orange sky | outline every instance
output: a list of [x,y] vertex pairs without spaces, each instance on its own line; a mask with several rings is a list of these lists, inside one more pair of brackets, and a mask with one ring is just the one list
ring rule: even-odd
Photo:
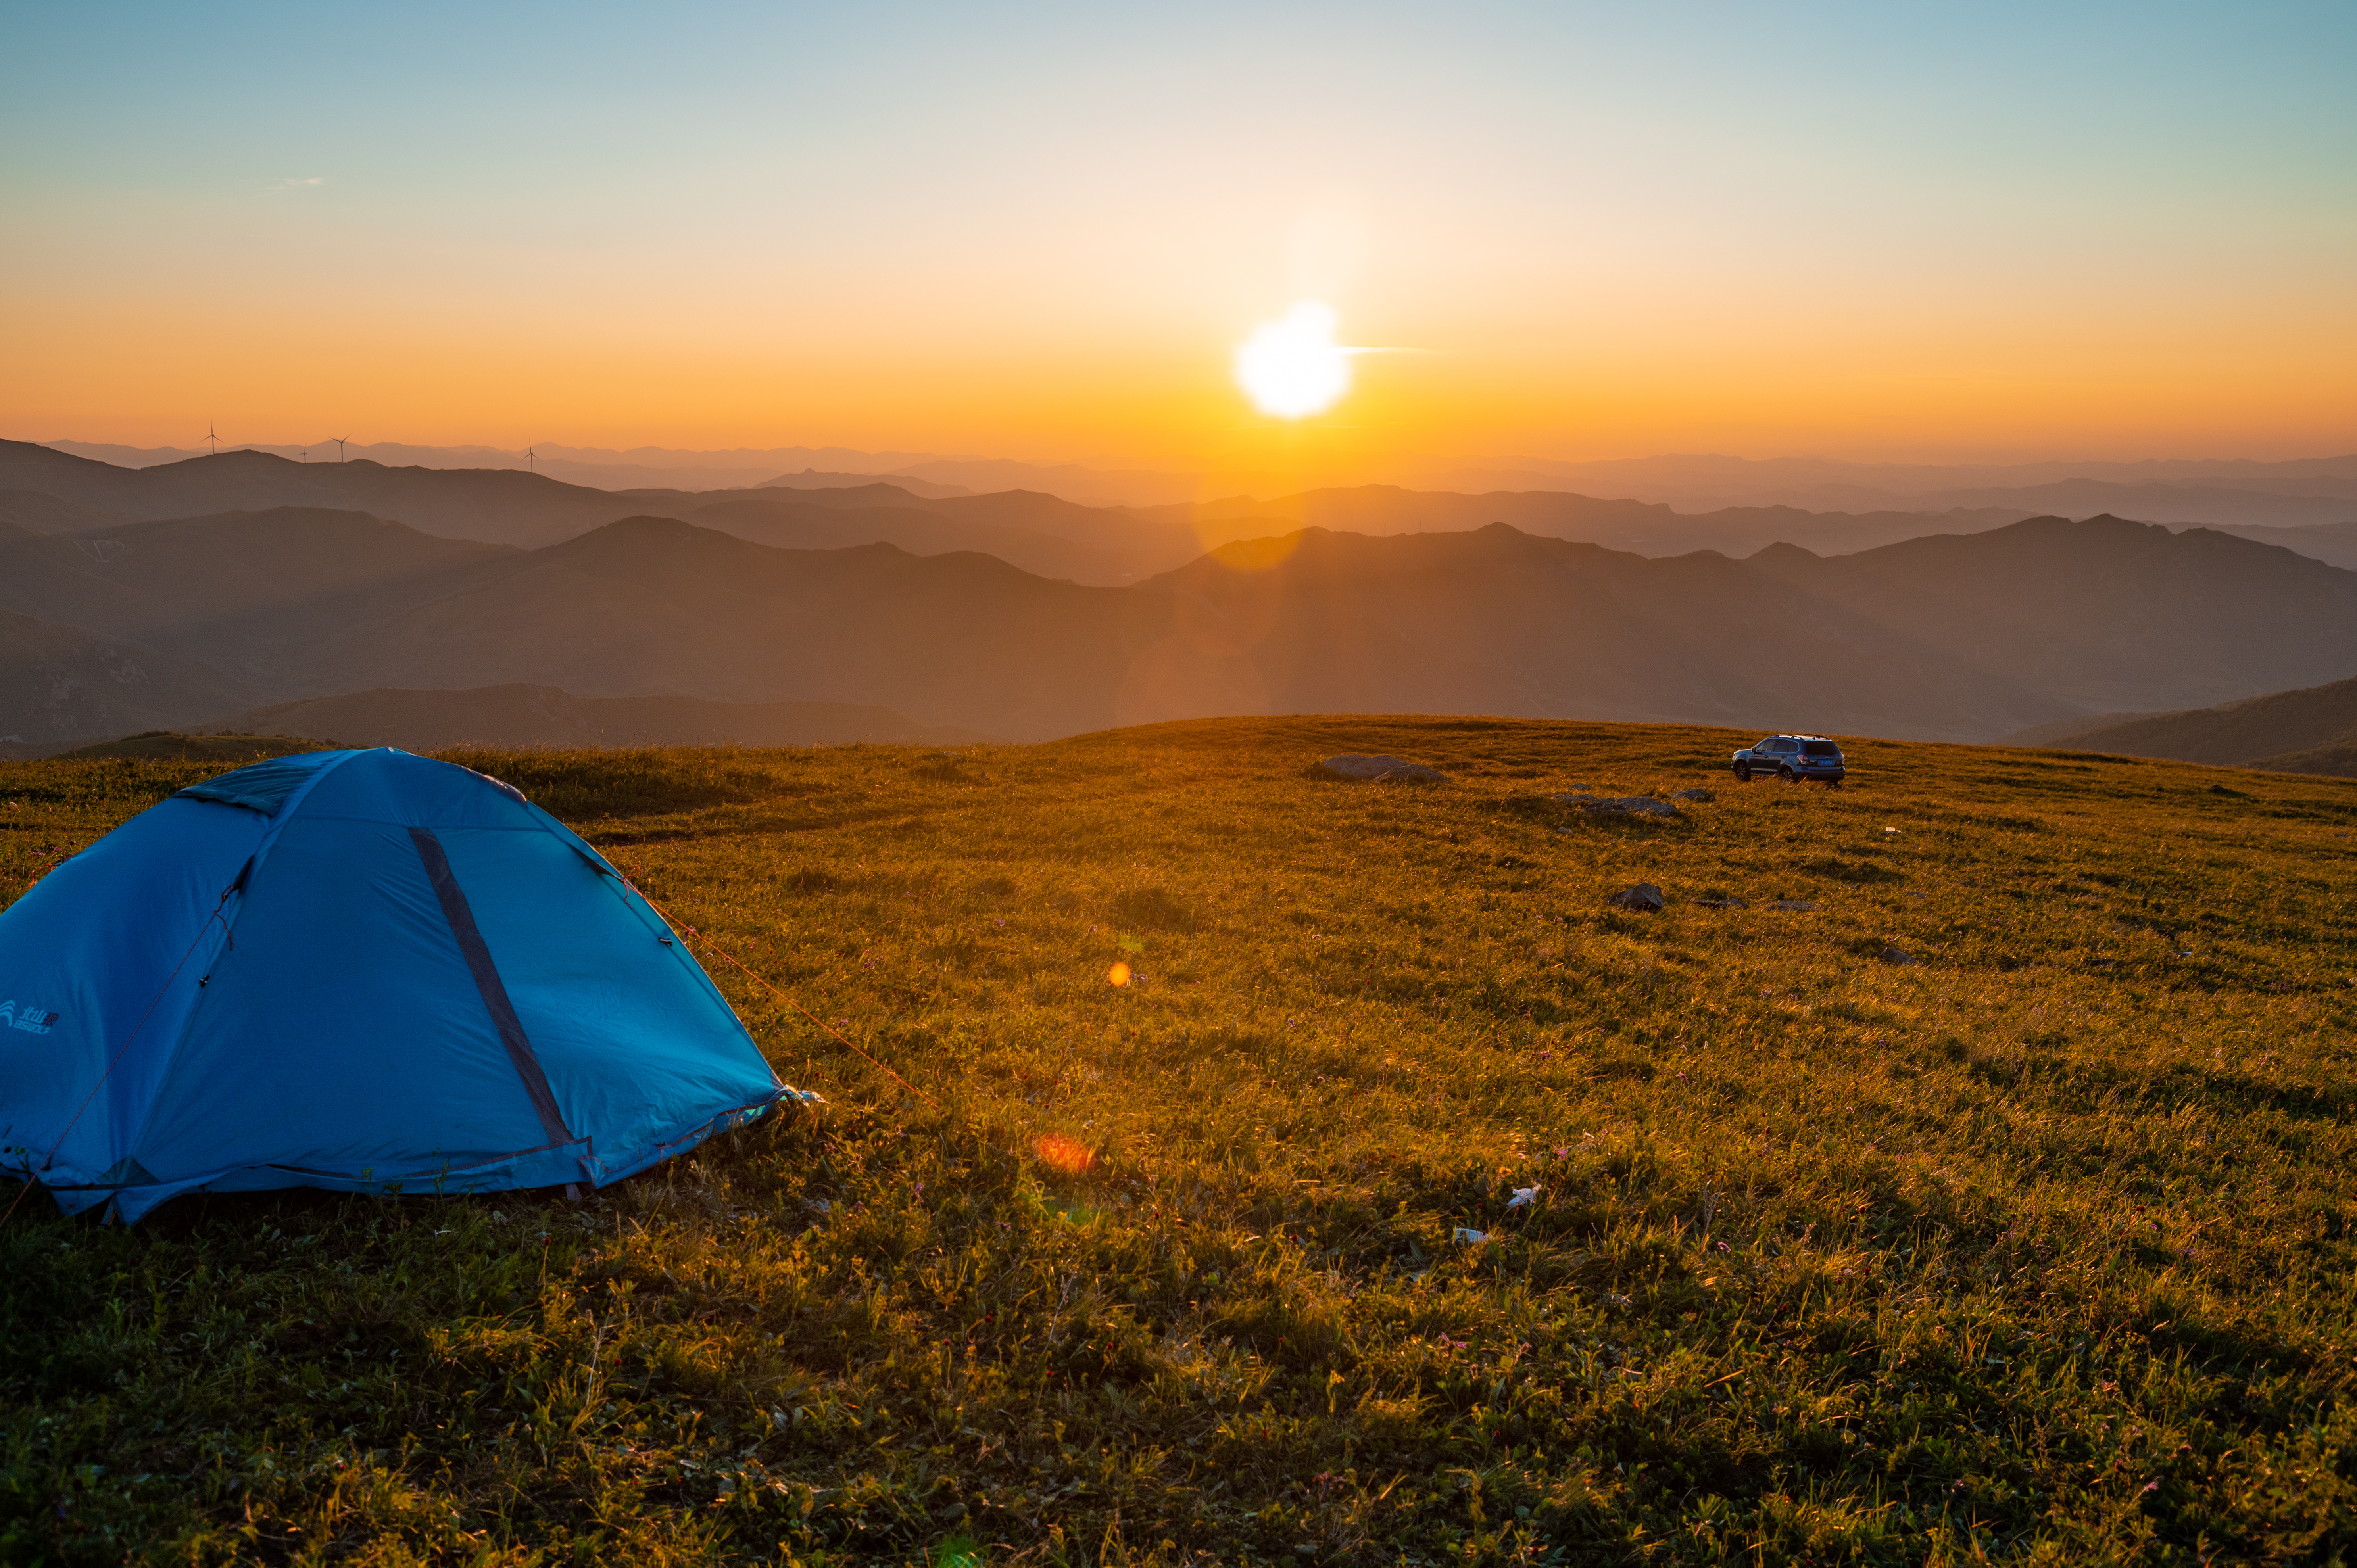
[[[1616,456],[1673,450],[1885,457],[2290,456],[2357,450],[2357,101],[2330,62],[2352,58],[2346,9],[2287,7],[2266,27],[2186,9],[1993,10],[1932,22],[1842,7],[1774,23],[1733,5],[1635,18],[1577,7],[1261,12],[1214,7],[1155,19],[1020,8],[990,23],[946,7],[923,25],[721,7],[690,25],[556,10],[467,21],[464,51],[438,46],[434,12],[390,43],[297,11],[173,20],[125,39],[72,14],[39,19],[0,72],[8,145],[0,434],[188,446],[216,419],[227,440],[700,446],[833,445],[1118,464],[1375,472],[1405,456]],[[1235,344],[1304,296],[1333,304],[1344,342],[1420,350],[1357,360],[1354,392],[1297,426],[1254,413],[1229,374]]]

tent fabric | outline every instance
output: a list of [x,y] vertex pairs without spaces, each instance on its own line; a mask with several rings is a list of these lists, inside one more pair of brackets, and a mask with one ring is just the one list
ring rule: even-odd
[[708,976],[652,908],[589,845],[507,785],[454,765],[382,748],[276,757],[179,791],[58,866],[0,917],[0,1170],[40,1179],[70,1213],[105,1204],[128,1222],[177,1193],[309,1187],[354,1191],[459,1192],[619,1180],[801,1093],[781,1084]]

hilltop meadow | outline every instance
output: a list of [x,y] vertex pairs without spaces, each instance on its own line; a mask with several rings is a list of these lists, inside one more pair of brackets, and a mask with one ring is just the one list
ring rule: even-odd
[[[0,1227],[0,1559],[12,1563],[2341,1563],[2356,1554],[2357,785],[2090,754],[1851,741],[1848,789],[1734,783],[1724,761],[1750,734],[1677,726],[1433,718],[1262,718],[1162,725],[1028,746],[460,754],[574,824],[672,914],[787,1080],[825,1095],[577,1202],[553,1192],[379,1199],[299,1193],[181,1198],[132,1230],[65,1219],[36,1191]],[[134,812],[223,764],[124,757],[0,765],[0,877],[7,895]],[[1441,785],[1343,784],[1311,765],[1340,751],[1392,752],[1441,768]],[[1673,820],[1598,817],[1552,797],[1699,788]],[[1666,894],[1657,914],[1607,905],[1638,881]]]

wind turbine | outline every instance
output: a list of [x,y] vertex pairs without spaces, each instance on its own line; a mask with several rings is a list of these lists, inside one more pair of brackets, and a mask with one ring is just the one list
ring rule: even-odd
[[209,419],[209,431],[206,438],[210,445],[211,448],[210,455],[218,456],[218,438],[213,428],[213,422]]
[[536,454],[532,442],[528,440],[527,446],[528,470],[536,475]]
[[350,438],[349,436],[341,438],[334,438],[339,446],[339,462],[345,461],[344,451],[345,446]]

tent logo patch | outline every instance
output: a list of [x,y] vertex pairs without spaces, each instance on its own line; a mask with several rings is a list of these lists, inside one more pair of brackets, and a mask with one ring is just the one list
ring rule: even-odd
[[41,1010],[28,1004],[20,1009],[12,999],[0,1003],[0,1021],[14,1028],[38,1034],[48,1034],[60,1016],[58,1013]]

